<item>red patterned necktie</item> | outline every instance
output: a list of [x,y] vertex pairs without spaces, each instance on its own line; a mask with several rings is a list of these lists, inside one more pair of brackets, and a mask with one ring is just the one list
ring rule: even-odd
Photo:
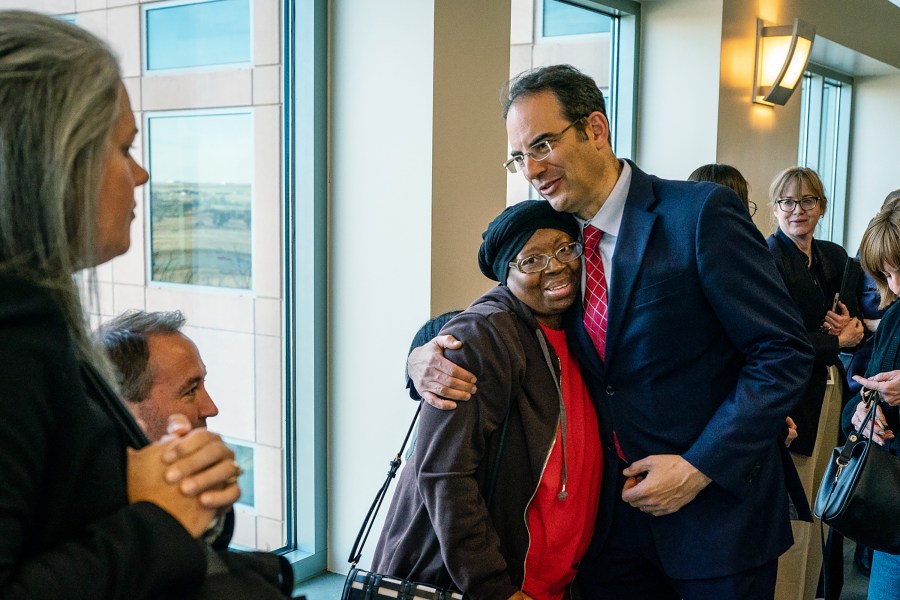
[[601,359],[605,360],[608,306],[608,295],[607,284],[601,255],[598,246],[604,232],[589,224],[584,230],[584,253],[586,265],[586,286],[584,298],[584,325]]
[[[586,286],[584,300],[584,325],[601,359],[605,361],[606,341],[608,314],[608,289],[601,255],[599,249],[599,243],[603,235],[602,231],[591,225],[587,225],[584,230],[584,253],[586,265]],[[613,434],[614,447],[617,455],[625,463],[629,463],[619,443],[618,437],[614,429]]]

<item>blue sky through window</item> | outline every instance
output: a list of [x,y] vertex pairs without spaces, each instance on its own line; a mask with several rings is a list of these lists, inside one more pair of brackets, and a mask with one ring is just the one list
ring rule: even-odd
[[594,11],[564,3],[558,0],[544,0],[543,17],[543,36],[547,37],[594,33],[610,32],[612,18]]
[[158,8],[146,9],[147,70],[155,70],[196,67],[225,64],[248,63],[251,58],[250,8],[248,0],[215,0],[215,1]]

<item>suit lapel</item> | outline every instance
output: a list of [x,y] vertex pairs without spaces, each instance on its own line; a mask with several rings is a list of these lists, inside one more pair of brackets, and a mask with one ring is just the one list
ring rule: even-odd
[[632,171],[630,186],[612,260],[612,280],[609,306],[606,357],[607,369],[611,366],[615,358],[624,320],[631,295],[657,215],[648,210],[656,202],[649,177],[629,161]]

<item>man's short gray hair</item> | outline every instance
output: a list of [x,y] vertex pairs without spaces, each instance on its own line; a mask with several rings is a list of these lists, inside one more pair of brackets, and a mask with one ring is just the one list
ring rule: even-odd
[[187,320],[180,311],[169,311],[147,312],[139,310],[129,310],[99,327],[95,335],[97,341],[101,344],[114,367],[120,391],[125,400],[132,402],[141,402],[147,398],[152,384],[152,375],[149,370],[149,336],[179,333]]

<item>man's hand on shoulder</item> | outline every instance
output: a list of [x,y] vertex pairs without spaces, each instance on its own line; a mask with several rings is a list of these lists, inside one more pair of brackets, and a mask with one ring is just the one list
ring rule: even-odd
[[634,507],[654,516],[662,516],[676,512],[695,498],[698,493],[713,481],[679,455],[652,455],[633,463],[622,472],[628,479],[623,490],[622,499]]
[[450,335],[440,335],[411,352],[407,361],[407,373],[410,380],[424,400],[436,408],[443,410],[450,410],[456,408],[456,401],[468,401],[477,390],[475,376],[444,357],[444,349],[459,349],[463,344]]

